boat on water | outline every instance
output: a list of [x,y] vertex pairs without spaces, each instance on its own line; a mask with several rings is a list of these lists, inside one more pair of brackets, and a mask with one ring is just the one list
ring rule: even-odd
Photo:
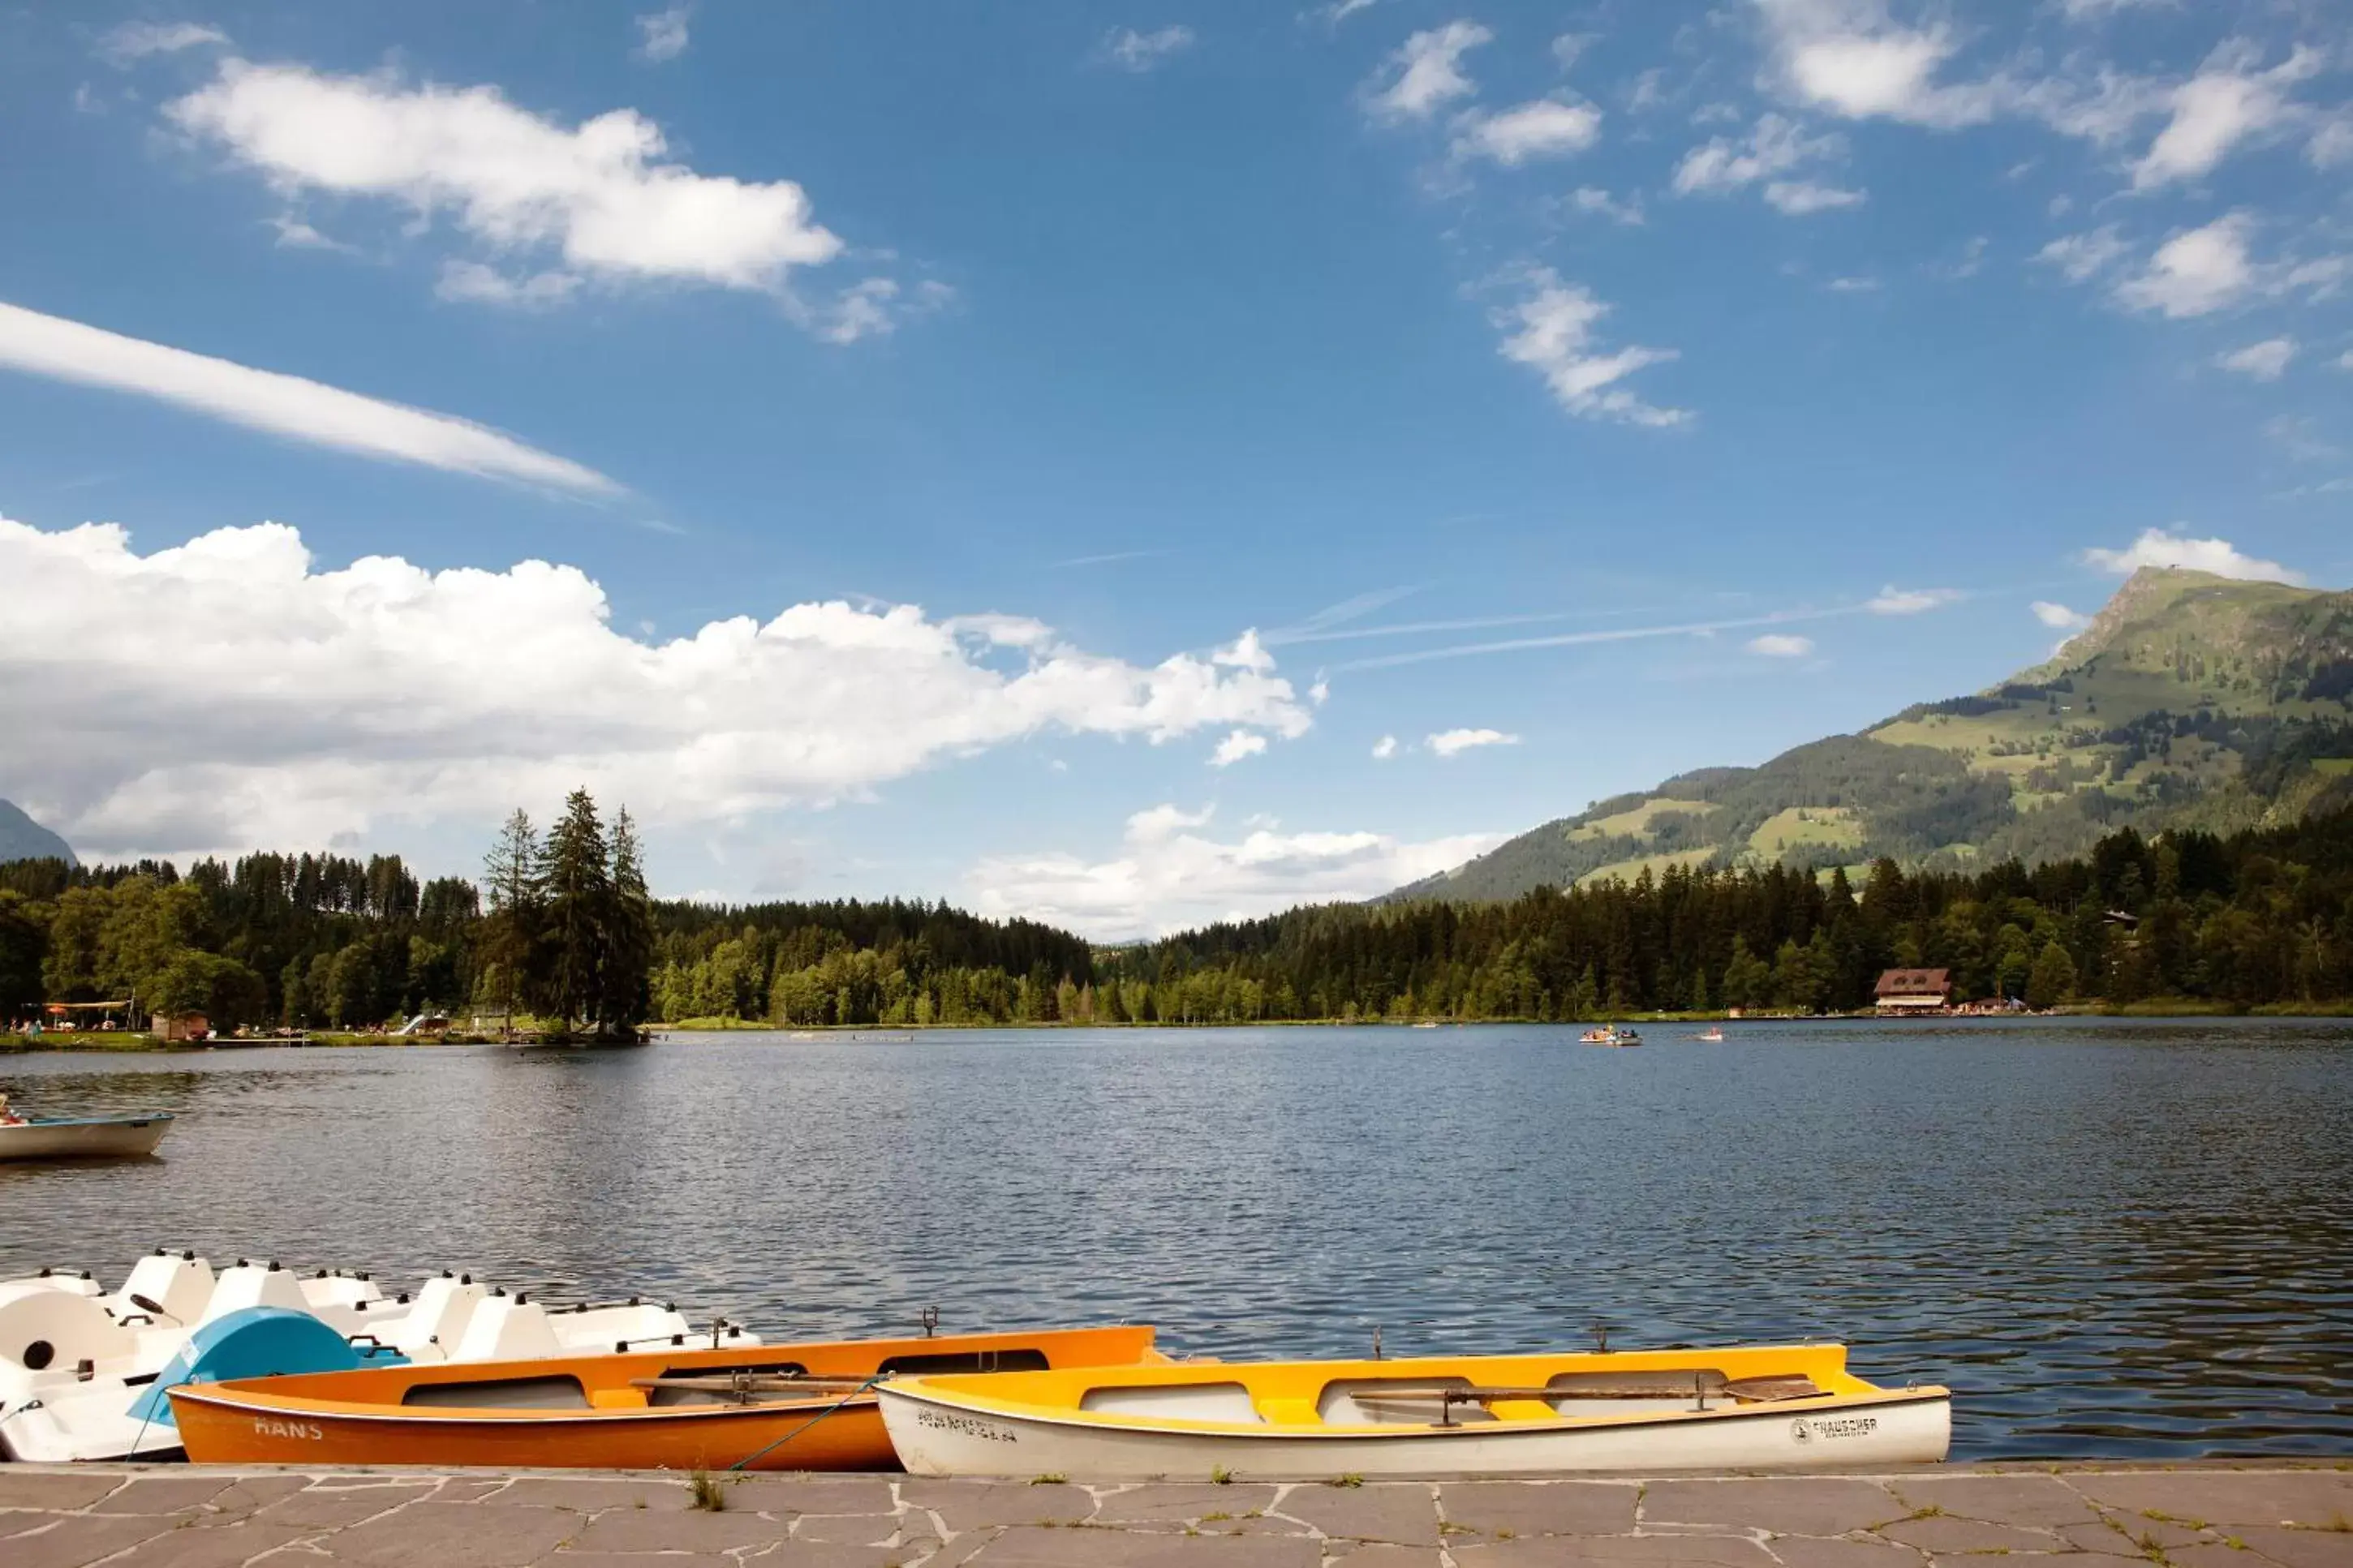
[[174,1120],[170,1113],[157,1112],[133,1115],[0,1120],[0,1162],[139,1158],[153,1155]]
[[904,1374],[1055,1373],[1108,1363],[1129,1375],[1166,1361],[1154,1351],[1152,1327],[1113,1327],[772,1345],[752,1350],[688,1350],[467,1365],[389,1367],[175,1386],[168,1397],[188,1458],[201,1462],[701,1469],[883,1470],[899,1468],[874,1397],[878,1379]]
[[1950,1394],[1944,1387],[1879,1388],[1848,1373],[1844,1347],[1833,1344],[1513,1356],[1248,1363],[1189,1363],[976,1375],[897,1377],[878,1387],[882,1418],[902,1463],[919,1476],[1029,1476],[1054,1473],[1092,1480],[1409,1477],[1433,1479],[1639,1469],[1815,1469],[1942,1461],[1950,1443]]
[[1701,1043],[1722,1043],[1726,1039],[1722,1028],[1711,1026],[1694,1037]]
[[1641,1037],[1638,1032],[1630,1028],[1623,1028],[1613,1026],[1605,1026],[1587,1029],[1579,1037],[1583,1043],[1617,1047],[1638,1046],[1641,1043]]
[[[698,1329],[671,1306],[641,1300],[556,1309],[461,1274],[443,1272],[415,1291],[389,1297],[368,1273],[322,1269],[305,1277],[274,1263],[238,1262],[217,1272],[191,1250],[160,1250],[139,1261],[118,1291],[105,1293],[87,1271],[52,1270],[0,1284],[0,1458],[52,1462],[171,1457],[180,1447],[174,1426],[133,1407],[195,1351],[201,1354],[216,1325],[281,1314],[317,1321],[325,1338],[275,1331],[254,1342],[270,1346],[269,1370],[286,1373],[325,1371],[386,1358],[427,1363],[499,1362],[661,1348],[744,1349],[760,1343],[757,1334],[723,1320]],[[354,1363],[341,1347],[364,1352]],[[207,1375],[200,1364],[184,1375]]]

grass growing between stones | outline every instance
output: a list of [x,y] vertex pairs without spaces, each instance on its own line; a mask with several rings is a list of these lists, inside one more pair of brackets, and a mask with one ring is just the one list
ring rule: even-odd
[[698,1468],[689,1477],[690,1507],[700,1511],[719,1512],[726,1510],[725,1482],[713,1477],[709,1471]]

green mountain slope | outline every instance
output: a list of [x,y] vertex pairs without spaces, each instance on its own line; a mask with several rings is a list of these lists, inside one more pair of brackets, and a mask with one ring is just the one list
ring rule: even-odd
[[0,863],[26,859],[57,858],[76,864],[74,854],[64,839],[40,825],[13,804],[0,798]]
[[1458,868],[1398,889],[1388,898],[1504,899],[1535,888],[1708,865],[1859,865],[1883,854],[1914,863],[1950,865],[2014,856],[2031,862],[2084,853],[2104,831],[2193,825],[2220,831],[2294,821],[2322,804],[2353,799],[2353,594],[2232,580],[2186,571],[2145,569],[2129,580],[2088,628],[2047,662],[1979,694],[1915,706],[1859,736],[1837,736],[1794,749],[1757,768],[1705,768],[1543,826]]

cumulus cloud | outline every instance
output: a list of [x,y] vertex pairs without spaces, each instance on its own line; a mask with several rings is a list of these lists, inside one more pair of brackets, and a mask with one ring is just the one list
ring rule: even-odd
[[2280,379],[2295,355],[2297,345],[2292,337],[2281,336],[2259,342],[2217,356],[2214,363],[2221,368],[2263,382],[2274,382]]
[[1465,20],[1456,20],[1438,28],[1416,32],[1395,52],[1366,95],[1366,109],[1375,118],[1388,121],[1425,121],[1453,102],[1477,90],[1461,67],[1463,55],[1492,41],[1494,35],[1485,26]]
[[1952,28],[1942,24],[1915,28],[1895,23],[1881,0],[1756,0],[1766,26],[1774,72],[1783,90],[1795,99],[1853,119],[1883,117],[1941,129],[1983,123],[2000,109],[2007,89],[1992,81],[1941,82],[1938,76],[1959,45]]
[[551,257],[568,273],[607,283],[689,282],[738,289],[776,291],[791,268],[821,265],[841,253],[842,241],[814,220],[807,195],[793,181],[757,183],[701,174],[668,157],[661,129],[632,110],[616,110],[573,126],[515,106],[493,87],[408,86],[393,75],[337,76],[293,65],[258,65],[233,59],[206,86],[165,107],[174,125],[257,171],[284,194],[311,191],[397,202],[421,218],[444,217],[501,263]]
[[204,46],[226,46],[230,42],[227,35],[214,26],[191,22],[162,23],[132,21],[115,26],[101,37],[98,49],[100,57],[116,67],[125,67],[151,56],[176,53]]
[[1209,765],[1222,769],[1246,758],[1261,754],[1267,751],[1269,743],[1264,733],[1244,730],[1234,730],[1224,737],[1216,747],[1209,761]]
[[1640,226],[1645,224],[1645,216],[1640,199],[1620,199],[1606,189],[1589,186],[1580,186],[1572,192],[1567,202],[1577,212],[1606,217],[1620,224],[1630,226]]
[[1385,734],[1377,741],[1371,750],[1371,756],[1377,760],[1388,760],[1393,758],[1398,752],[1398,742],[1394,735]]
[[526,310],[551,308],[567,302],[580,288],[580,278],[562,271],[548,271],[512,278],[477,261],[454,259],[444,264],[436,285],[437,297],[452,302],[477,303]]
[[2080,630],[2091,624],[2092,616],[2075,610],[2063,604],[2048,601],[2034,601],[2031,607],[2034,616],[2046,627],[2071,632]]
[[2199,178],[2211,172],[2241,143],[2261,136],[2295,116],[2286,89],[2320,72],[2325,61],[2317,52],[2299,47],[2284,62],[2265,71],[2253,68],[2261,53],[2254,44],[2234,39],[2217,49],[2197,74],[2173,89],[2168,98],[2168,121],[2131,172],[2134,189],[2144,191],[2178,181]]
[[1889,584],[1866,603],[1865,607],[1873,614],[1883,616],[1907,616],[1932,610],[1964,599],[1966,595],[1962,591],[1949,588],[1904,589]]
[[2242,554],[2230,542],[2219,538],[2195,539],[2154,527],[2145,530],[2130,546],[2118,550],[2094,547],[2082,552],[2085,563],[2117,575],[2126,575],[2146,567],[2188,569],[2230,578],[2301,584],[2305,577],[2277,563]]
[[684,53],[690,43],[690,6],[680,3],[659,12],[639,15],[633,18],[640,35],[640,41],[635,52],[639,58],[654,63],[667,62]]
[[1196,37],[1189,27],[1175,24],[1146,33],[1132,27],[1116,28],[1106,36],[1099,51],[1103,59],[1124,69],[1138,73],[1148,72],[1192,46]]
[[1564,282],[1551,268],[1533,268],[1522,275],[1523,295],[1514,304],[1493,312],[1493,322],[1505,335],[1499,350],[1505,358],[1537,370],[1565,410],[1578,416],[1660,427],[1683,424],[1691,417],[1689,411],[1653,405],[1618,383],[1639,370],[1678,358],[1675,351],[1630,346],[1609,352],[1597,342],[1597,327],[1610,309],[1580,285]]
[[1166,803],[1131,816],[1116,857],[1095,863],[1067,853],[985,858],[965,878],[973,904],[984,915],[1038,919],[1105,942],[1155,935],[1225,920],[1253,918],[1303,903],[1365,899],[1451,868],[1491,849],[1506,836],[1483,832],[1411,843],[1372,831],[1283,833],[1266,826],[1228,842],[1208,835],[1212,810],[1188,813]]
[[262,370],[0,303],[0,366],[63,381],[155,398],[202,414],[289,438],[390,460],[592,495],[617,493],[621,487],[598,472],[465,419],[363,395],[292,375]]
[[1765,634],[1751,639],[1746,646],[1749,651],[1763,657],[1786,658],[1803,657],[1811,653],[1815,645],[1810,637],[1788,634]]
[[2069,282],[2082,283],[2105,271],[2126,255],[2131,248],[2121,237],[2116,225],[2110,224],[2092,231],[2056,238],[2044,246],[2035,254],[2034,260],[2058,268]]
[[1541,99],[1464,121],[1453,145],[1457,157],[1482,157],[1511,167],[1535,160],[1569,156],[1590,148],[1599,140],[1602,113],[1588,103]]
[[1811,136],[1794,121],[1768,111],[1744,137],[1719,136],[1689,150],[1679,163],[1671,184],[1679,195],[1725,195],[1762,181],[1766,200],[1778,210],[1793,216],[1860,205],[1866,194],[1794,175],[1807,164],[1839,157],[1844,143],[1835,135]]
[[2173,235],[2158,247],[2147,265],[2120,279],[2114,287],[2115,299],[2130,309],[2157,311],[2173,319],[2203,315],[2256,300],[2303,296],[2320,299],[2337,291],[2353,273],[2353,255],[2333,254],[2261,260],[2253,256],[2249,243],[2256,224],[2251,213],[2236,210],[2201,226]]
[[616,631],[604,590],[575,568],[528,560],[502,572],[427,569],[388,556],[319,570],[295,529],[274,523],[221,530],[142,557],[113,523],[48,531],[0,520],[0,581],[11,585],[11,636],[0,641],[0,690],[9,690],[12,746],[0,750],[0,794],[37,809],[92,852],[183,854],[293,842],[324,844],[389,817],[487,820],[519,801],[548,800],[582,783],[660,823],[723,823],[786,805],[851,799],[908,773],[1036,735],[1077,734],[1160,741],[1240,729],[1291,738],[1310,727],[1309,710],[1258,653],[1179,654],[1148,667],[1085,652],[1027,616],[931,617],[918,607],[799,603],[765,621],[739,616],[659,643]]
[[1490,728],[1457,728],[1429,735],[1424,743],[1432,753],[1441,758],[1451,758],[1470,750],[1486,747],[1517,745],[1521,740],[1517,734],[1500,731]]

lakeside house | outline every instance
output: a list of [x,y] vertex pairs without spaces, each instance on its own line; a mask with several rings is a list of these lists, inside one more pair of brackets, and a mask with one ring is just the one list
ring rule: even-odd
[[209,1020],[204,1014],[192,1012],[173,1015],[156,1014],[151,1021],[152,1032],[158,1040],[168,1043],[193,1043],[205,1041],[210,1037]]
[[1874,986],[1875,1009],[1882,1015],[1905,1015],[1945,1012],[1950,1008],[1953,987],[1947,968],[1925,969],[1891,969],[1883,973]]

